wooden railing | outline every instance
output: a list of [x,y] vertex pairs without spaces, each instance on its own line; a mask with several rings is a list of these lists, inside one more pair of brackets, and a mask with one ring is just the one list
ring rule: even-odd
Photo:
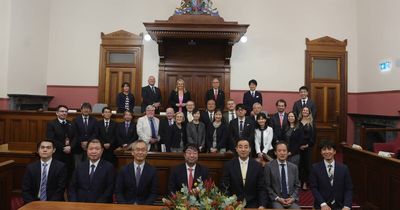
[[372,132],[400,132],[400,128],[367,128],[363,126],[361,126],[360,135],[360,146],[362,146],[362,148],[367,148],[367,144],[366,146],[367,140],[367,133]]

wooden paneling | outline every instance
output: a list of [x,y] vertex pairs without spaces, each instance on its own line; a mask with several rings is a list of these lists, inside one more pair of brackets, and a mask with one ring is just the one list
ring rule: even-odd
[[69,202],[66,204],[65,202],[43,201],[35,201],[23,206],[18,210],[36,210],[40,209],[45,210],[72,210],[70,209],[77,210],[100,210],[98,209],[105,210],[161,210],[165,208],[166,207],[159,206],[143,205],[121,204],[107,204],[95,203],[73,202]]
[[0,210],[7,210],[11,209],[11,195],[13,179],[13,169],[15,162],[12,160],[8,161],[4,162],[0,161]]
[[396,210],[400,208],[398,200],[398,196],[400,192],[400,160],[380,157],[376,154],[368,151],[357,150],[345,145],[343,151],[343,158],[344,162],[349,168],[353,182],[355,200],[367,209],[375,209]]

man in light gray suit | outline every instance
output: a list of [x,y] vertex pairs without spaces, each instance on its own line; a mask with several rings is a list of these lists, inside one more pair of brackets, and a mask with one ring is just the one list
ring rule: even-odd
[[267,189],[269,197],[272,202],[272,208],[277,209],[299,209],[300,207],[297,203],[299,199],[298,194],[298,190],[300,187],[300,183],[298,177],[298,169],[296,165],[292,163],[287,161],[288,153],[288,145],[284,142],[281,141],[276,143],[275,149],[275,153],[277,158],[266,165],[265,170],[265,177]]
[[158,118],[154,117],[155,113],[155,107],[152,105],[148,105],[146,108],[146,115],[142,117],[139,118],[137,122],[137,133],[139,137],[139,139],[144,140],[149,146],[148,150],[153,151],[160,151],[159,141],[160,139],[160,135],[158,134],[160,122]]

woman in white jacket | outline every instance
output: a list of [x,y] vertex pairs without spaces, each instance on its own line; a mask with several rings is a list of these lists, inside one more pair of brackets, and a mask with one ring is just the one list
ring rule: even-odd
[[256,120],[257,120],[255,132],[255,150],[258,158],[262,158],[265,159],[270,160],[273,155],[273,147],[272,143],[273,135],[273,130],[269,125],[267,117],[265,113],[259,113],[257,116]]

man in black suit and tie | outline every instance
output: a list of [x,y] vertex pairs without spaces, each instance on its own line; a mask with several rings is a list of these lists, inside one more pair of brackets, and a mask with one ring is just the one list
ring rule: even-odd
[[200,121],[204,123],[207,128],[214,120],[215,109],[216,107],[214,99],[211,99],[207,101],[207,109],[205,111],[201,112]]
[[69,201],[76,202],[106,203],[111,203],[112,199],[114,184],[114,168],[112,164],[106,161],[101,159],[103,151],[103,144],[97,139],[91,139],[87,144],[87,154],[88,160],[81,162],[74,171],[68,192],[69,197]]
[[312,100],[308,98],[308,88],[305,86],[303,86],[299,88],[299,90],[300,100],[296,101],[293,106],[293,111],[296,115],[297,118],[301,112],[302,108],[305,106],[309,107],[311,113],[314,120],[315,120],[317,109],[315,104]]
[[158,87],[155,87],[155,77],[153,76],[149,76],[148,81],[148,85],[144,87],[142,87],[142,98],[141,111],[142,113],[145,112],[147,106],[149,105],[153,105],[155,108],[155,113],[159,115],[160,111],[159,107],[161,106],[161,102],[162,98],[160,90]]
[[95,117],[90,116],[92,108],[90,103],[85,102],[81,106],[81,110],[82,115],[77,116],[72,123],[74,130],[74,134],[75,132],[72,148],[72,152],[74,156],[75,167],[81,163],[81,161],[86,160],[86,152],[87,142],[92,139],[96,138],[96,125],[97,121]]
[[262,106],[263,102],[262,95],[259,91],[256,91],[257,83],[257,81],[253,79],[251,80],[250,80],[248,84],[250,90],[244,93],[243,98],[243,103],[246,107],[247,113],[247,115],[250,115],[252,110],[253,104],[257,102],[261,104]]
[[346,165],[339,163],[335,161],[334,157],[336,153],[335,144],[332,142],[326,140],[321,142],[320,147],[321,154],[324,160],[320,162],[313,165],[312,170],[310,177],[310,183],[311,189],[314,199],[314,208],[318,209],[327,210],[336,209],[349,210],[352,206],[352,188],[353,190],[352,180],[348,169]]
[[112,113],[110,107],[103,107],[102,112],[103,120],[98,121],[96,127],[96,134],[97,138],[101,141],[104,147],[102,158],[103,159],[113,164],[116,162],[116,158],[114,152],[114,151],[117,147],[116,132],[117,125],[115,121],[111,120]]
[[238,140],[241,139],[245,139],[249,140],[251,148],[255,149],[254,148],[254,125],[252,120],[245,116],[246,114],[246,108],[243,104],[239,104],[236,106],[236,110],[237,118],[233,120],[229,123],[229,129],[228,127],[229,135],[229,141],[228,146],[231,151],[234,151],[236,145]]
[[117,127],[116,135],[117,135],[118,146],[125,150],[130,149],[130,144],[137,140],[138,139],[138,135],[136,129],[136,124],[133,120],[133,116],[131,112],[127,110],[126,110],[123,117],[124,121],[118,124]]
[[221,187],[222,191],[230,195],[237,195],[238,200],[242,201],[246,204],[245,208],[263,208],[267,206],[267,197],[265,189],[265,183],[264,170],[261,164],[255,160],[249,157],[251,150],[249,141],[245,139],[242,139],[237,142],[236,151],[239,156],[227,162],[224,167],[223,174],[221,181]]
[[66,164],[68,174],[67,179],[68,181],[72,173],[74,168],[74,164],[73,157],[71,151],[72,141],[74,138],[74,134],[72,124],[66,119],[68,114],[68,107],[64,105],[59,105],[56,112],[57,118],[49,122],[48,122],[46,130],[46,138],[53,141],[55,149],[54,158]]
[[284,99],[280,99],[276,102],[277,112],[273,115],[271,116],[270,123],[270,127],[274,128],[273,129],[274,134],[273,137],[273,144],[277,141],[278,141],[286,139],[285,134],[286,129],[288,125],[287,114],[286,112],[285,114],[285,109],[287,105],[286,101]]
[[227,109],[227,111],[223,113],[223,117],[225,122],[228,126],[230,122],[231,121],[237,117],[236,114],[236,109],[235,111],[236,105],[236,104],[234,100],[232,99],[228,99],[226,103]]
[[277,209],[298,209],[301,207],[295,202],[299,201],[298,189],[300,188],[300,182],[298,176],[298,169],[296,165],[292,163],[287,161],[288,153],[288,146],[285,141],[281,141],[276,144],[275,149],[275,154],[277,158],[268,163],[265,168],[265,176],[266,182],[267,192],[272,203],[272,208]]
[[223,110],[224,109],[225,101],[225,96],[224,91],[219,88],[220,86],[220,82],[218,78],[214,78],[212,81],[212,89],[210,89],[206,92],[205,101],[207,102],[208,100],[213,99],[216,103],[216,108],[219,109]]
[[67,176],[65,164],[57,160],[52,158],[52,156],[56,150],[54,142],[51,140],[43,140],[38,143],[37,150],[40,157],[40,160],[32,163],[27,166],[25,175],[23,180],[22,189],[22,197],[25,204],[30,202],[39,200],[44,201],[64,201],[64,194]]
[[145,161],[147,154],[148,149],[148,145],[145,141],[141,140],[136,140],[132,145],[132,153],[134,160],[132,163],[130,163],[121,169],[117,177],[116,181],[115,190],[115,194],[117,203],[125,204],[148,205],[152,205],[158,196],[158,178],[156,169],[147,163]]
[[170,131],[172,126],[174,123],[174,115],[175,113],[173,108],[172,107],[168,107],[166,110],[166,118],[162,118],[160,119],[159,132],[160,138],[161,152],[166,152],[166,145],[168,141],[170,135]]
[[188,144],[184,150],[184,154],[185,162],[177,166],[171,171],[169,179],[168,190],[169,194],[174,193],[181,190],[182,185],[187,186],[190,191],[193,187],[195,182],[200,178],[204,181],[208,178],[208,168],[197,163],[198,157],[198,149],[197,145],[193,144]]

